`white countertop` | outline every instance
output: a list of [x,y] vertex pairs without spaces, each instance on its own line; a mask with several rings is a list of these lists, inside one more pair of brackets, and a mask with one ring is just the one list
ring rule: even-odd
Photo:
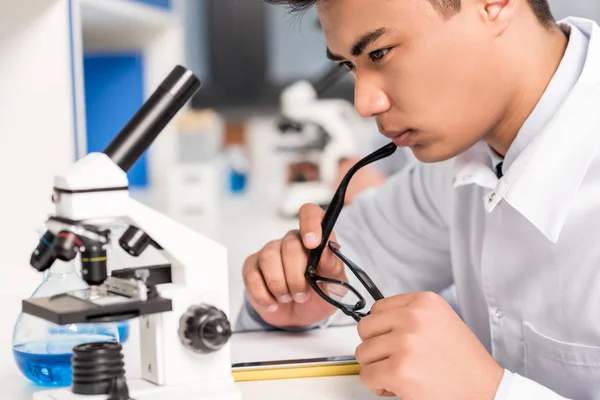
[[[234,362],[262,360],[266,361],[277,359],[277,355],[285,354],[287,359],[342,355],[351,355],[359,339],[354,326],[347,326],[313,331],[308,333],[294,334],[279,332],[256,332],[236,334],[232,340],[232,350]],[[288,400],[324,399],[335,400],[365,400],[378,398],[362,385],[358,376],[342,376],[338,377],[310,378],[247,382],[237,383],[242,393],[242,400],[266,400],[284,397]],[[0,398],[15,400],[27,400],[32,398],[34,392],[42,389],[29,382],[18,370],[11,353],[9,325],[0,331],[0,383],[1,391]],[[0,317],[5,318],[18,314],[18,307],[14,307],[9,314],[5,306]]]

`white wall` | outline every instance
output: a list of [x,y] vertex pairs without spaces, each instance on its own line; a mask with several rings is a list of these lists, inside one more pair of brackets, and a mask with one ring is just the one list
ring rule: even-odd
[[52,209],[50,200],[54,175],[67,168],[75,158],[71,92],[68,12],[68,0],[21,1],[0,0],[0,194],[0,275],[0,292],[28,290],[40,280],[40,275],[29,266],[29,258],[37,243],[36,229],[42,228],[48,212]]
[[585,17],[600,22],[600,0],[549,0],[555,18],[559,20],[569,16]]
[[199,78],[203,82],[209,78],[209,66],[208,59],[209,53],[208,32],[206,0],[185,0],[184,4],[186,9],[184,13],[185,25],[185,38],[186,64]]

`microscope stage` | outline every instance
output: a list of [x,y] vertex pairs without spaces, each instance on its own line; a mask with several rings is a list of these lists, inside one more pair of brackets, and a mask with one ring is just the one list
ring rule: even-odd
[[63,325],[75,323],[111,322],[135,318],[144,315],[172,311],[172,305],[171,300],[160,297],[144,300],[130,298],[116,294],[112,294],[101,296],[90,296],[90,289],[62,294],[50,297],[26,299],[22,303],[22,311],[56,324]]

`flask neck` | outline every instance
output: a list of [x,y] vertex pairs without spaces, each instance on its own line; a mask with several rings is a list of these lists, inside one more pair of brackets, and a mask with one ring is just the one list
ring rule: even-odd
[[67,262],[59,260],[56,260],[52,266],[47,272],[48,276],[57,275],[62,275],[74,273],[76,272],[76,268],[75,259]]

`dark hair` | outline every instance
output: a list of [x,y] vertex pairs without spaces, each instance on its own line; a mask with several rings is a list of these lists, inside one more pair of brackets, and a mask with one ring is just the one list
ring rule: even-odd
[[[554,25],[555,21],[549,6],[548,0],[527,0],[540,23],[546,27],[550,27]],[[429,0],[435,9],[445,16],[449,17],[461,10],[461,0]],[[319,0],[265,0],[266,2],[271,4],[288,5],[292,11],[303,11],[314,5]]]

